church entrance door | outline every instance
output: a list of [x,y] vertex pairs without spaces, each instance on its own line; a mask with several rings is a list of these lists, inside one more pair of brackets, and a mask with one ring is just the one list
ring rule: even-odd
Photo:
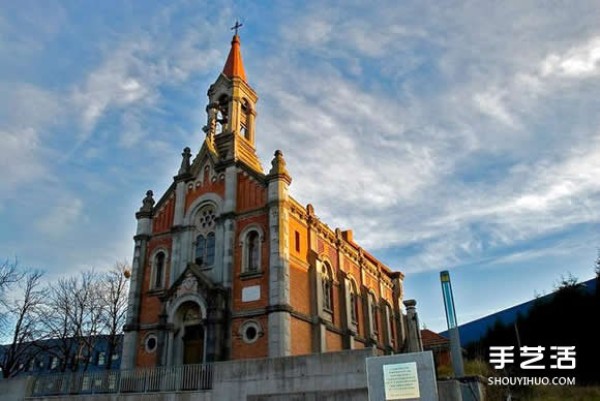
[[203,362],[204,350],[204,327],[200,324],[191,325],[185,326],[185,332],[183,338],[184,347],[183,352],[183,364],[199,364]]

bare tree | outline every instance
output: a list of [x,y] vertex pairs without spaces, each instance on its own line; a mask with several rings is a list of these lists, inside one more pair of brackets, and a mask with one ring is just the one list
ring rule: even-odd
[[50,295],[49,300],[52,311],[52,316],[47,322],[48,334],[55,339],[55,345],[52,351],[60,361],[60,370],[64,371],[68,368],[76,372],[82,364],[83,370],[87,369],[94,350],[96,341],[102,329],[103,306],[101,297],[100,278],[92,269],[83,272],[78,276],[60,279],[50,287]]
[[10,325],[11,337],[11,343],[3,347],[0,359],[0,365],[3,377],[12,377],[26,369],[34,362],[36,357],[41,351],[38,340],[43,338],[40,323],[44,302],[46,297],[45,290],[40,288],[40,280],[43,273],[36,270],[26,271],[19,284],[20,291],[13,299],[3,301],[7,317],[7,326]]
[[60,365],[58,369],[63,372],[70,366],[76,365],[76,359],[77,353],[73,343],[74,330],[71,322],[75,307],[72,302],[71,284],[70,279],[62,278],[50,285],[49,296],[49,308],[52,312],[44,322],[48,336],[54,339],[50,353],[59,361]]
[[112,364],[112,356],[115,352],[122,338],[121,334],[125,322],[128,303],[127,297],[128,293],[128,282],[126,275],[129,270],[129,266],[124,262],[117,262],[110,271],[104,274],[102,278],[100,295],[103,305],[103,312],[102,316],[103,326],[103,333],[107,333],[107,362],[105,365],[106,369],[110,369]]
[[0,264],[0,294],[4,293],[11,285],[19,281],[23,276],[23,272],[19,271],[17,261],[12,262],[7,259]]
[[7,259],[0,264],[0,328],[3,328],[6,322],[6,317],[7,306],[5,303],[6,298],[5,297],[6,292],[16,283],[20,281],[23,277],[23,272],[19,270],[17,261],[12,262]]

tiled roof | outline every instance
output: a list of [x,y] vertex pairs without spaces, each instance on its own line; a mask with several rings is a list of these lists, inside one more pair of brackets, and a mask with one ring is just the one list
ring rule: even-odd
[[425,349],[442,346],[449,346],[449,339],[427,329],[421,330],[421,335],[423,346]]

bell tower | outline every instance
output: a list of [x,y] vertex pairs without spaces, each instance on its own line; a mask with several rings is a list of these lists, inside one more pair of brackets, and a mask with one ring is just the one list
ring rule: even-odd
[[236,33],[232,38],[230,51],[222,72],[215,82],[208,90],[209,103],[206,109],[207,113],[207,124],[204,128],[208,148],[216,155],[218,160],[222,162],[240,162],[258,173],[264,173],[255,151],[255,126],[257,95],[247,82],[246,75],[242,59],[240,39],[236,28]]

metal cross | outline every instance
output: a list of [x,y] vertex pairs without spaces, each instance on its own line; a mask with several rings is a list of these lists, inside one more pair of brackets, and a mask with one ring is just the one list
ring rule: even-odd
[[238,20],[236,20],[236,22],[234,26],[229,29],[234,30],[235,30],[235,35],[238,35],[238,29],[244,25],[241,22],[240,24]]

